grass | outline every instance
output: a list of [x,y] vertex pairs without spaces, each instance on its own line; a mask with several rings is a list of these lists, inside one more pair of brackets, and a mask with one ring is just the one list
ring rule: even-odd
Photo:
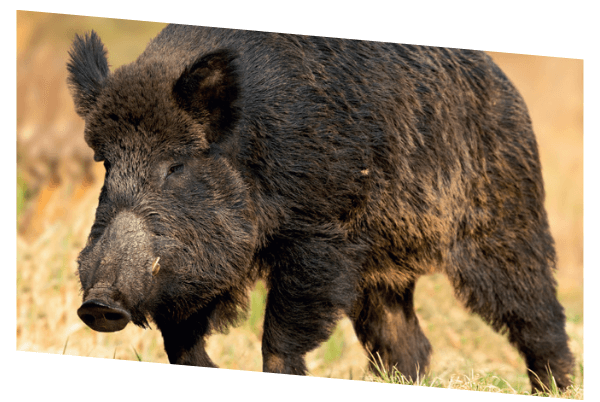
[[513,386],[505,379],[500,377],[493,372],[479,373],[471,372],[470,376],[464,374],[454,375],[447,381],[431,375],[419,378],[413,381],[407,378],[403,375],[394,367],[390,373],[386,370],[380,360],[375,357],[371,357],[371,361],[375,362],[375,371],[378,376],[372,376],[372,380],[378,382],[394,384],[453,389],[488,392],[518,395],[531,395],[535,396],[568,399],[583,399],[583,389],[580,385],[573,384],[563,391],[559,390],[553,380],[551,387],[531,394],[528,385],[524,391],[522,385]]
[[[72,34],[95,28],[108,46],[110,63],[115,66],[132,60],[163,25],[25,12],[19,12],[17,18],[17,90],[17,282],[17,350],[162,363],[168,362],[159,330],[143,330],[129,324],[123,331],[106,334],[92,331],[79,320],[76,311],[81,302],[77,273],[76,258],[84,244],[92,223],[104,172],[101,164],[91,163],[91,153],[83,141],[83,123],[75,113],[66,85],[66,54]],[[579,86],[580,64],[563,59],[491,54],[522,92],[530,110],[539,144],[547,195],[546,205],[559,257],[558,294],[567,314],[567,331],[577,364],[573,387],[562,394],[552,389],[543,395],[571,399],[583,399],[583,179],[582,90]],[[528,395],[530,387],[523,360],[503,336],[492,331],[481,319],[466,312],[455,298],[447,279],[442,274],[423,278],[416,284],[415,307],[423,330],[433,346],[431,364],[426,376],[415,381],[412,385]],[[342,319],[330,339],[307,356],[307,367],[313,376],[406,384],[407,380],[394,371],[377,378],[366,370],[369,360],[353,332],[350,320]],[[208,339],[207,352],[221,368],[262,371],[260,343],[266,296],[265,284],[258,281],[250,296],[250,310],[245,321],[225,334],[217,334]]]
[[22,212],[25,208],[25,204],[29,197],[28,198],[27,184],[21,175],[17,173],[17,216],[21,216]]

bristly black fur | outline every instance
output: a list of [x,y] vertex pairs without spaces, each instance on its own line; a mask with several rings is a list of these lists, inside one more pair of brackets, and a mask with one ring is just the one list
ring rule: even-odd
[[305,375],[305,355],[329,338],[340,316],[348,315],[365,350],[381,358],[388,371],[394,366],[413,380],[426,372],[432,350],[414,310],[414,286],[420,276],[444,271],[463,304],[509,338],[525,359],[534,390],[550,385],[549,367],[560,389],[569,386],[574,361],[568,345],[563,308],[556,298],[556,256],[544,204],[544,189],[536,140],[524,101],[508,79],[485,53],[465,50],[175,25],[168,25],[134,62],[109,73],[104,48],[95,33],[75,40],[68,69],[77,111],[86,118],[85,138],[98,160],[105,162],[106,174],[89,240],[79,257],[79,276],[83,291],[82,319],[97,331],[117,331],[129,322],[144,326],[144,316],[154,321],[162,334],[170,363],[214,366],[204,347],[210,333],[231,326],[247,304],[247,291],[260,275],[268,286],[262,345],[264,371]]
[[67,65],[69,73],[68,82],[72,90],[76,105],[76,110],[83,118],[93,106],[102,88],[104,81],[109,73],[109,67],[107,59],[107,53],[99,37],[94,30],[90,33],[83,36],[76,35],[72,48],[69,52],[70,59]]

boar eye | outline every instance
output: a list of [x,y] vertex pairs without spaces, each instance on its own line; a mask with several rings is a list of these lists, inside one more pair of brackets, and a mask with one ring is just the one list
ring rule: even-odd
[[170,167],[167,173],[167,176],[170,176],[171,174],[183,171],[184,165],[180,163],[176,164],[175,164]]

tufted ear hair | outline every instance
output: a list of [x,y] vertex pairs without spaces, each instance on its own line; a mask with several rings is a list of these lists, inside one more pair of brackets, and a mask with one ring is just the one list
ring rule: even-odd
[[239,94],[238,76],[233,63],[235,55],[227,50],[219,50],[200,57],[190,66],[186,68],[173,87],[173,95],[178,105],[200,123],[208,123],[207,140],[210,143],[217,141],[227,131],[233,126],[237,117],[236,108],[234,104]]
[[83,37],[76,35],[69,53],[70,59],[67,65],[68,73],[69,71],[68,81],[74,100],[77,113],[84,118],[94,106],[98,96],[109,74],[109,68],[105,48],[97,34],[93,31]]

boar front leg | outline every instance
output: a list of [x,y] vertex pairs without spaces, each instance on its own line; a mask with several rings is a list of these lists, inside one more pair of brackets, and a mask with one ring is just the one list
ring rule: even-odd
[[358,256],[349,251],[347,245],[342,242],[332,242],[329,236],[316,237],[293,244],[285,242],[285,247],[273,247],[270,253],[271,258],[267,262],[270,266],[269,289],[265,314],[262,345],[263,371],[268,372],[302,375],[306,374],[305,355],[328,339],[342,313],[347,312],[354,298]]
[[171,364],[175,364],[208,367],[217,367],[212,361],[206,352],[205,347],[205,340],[208,330],[208,319],[206,315],[202,313],[198,313],[193,315],[184,321],[176,323],[168,322],[157,322],[157,325],[161,331],[163,336],[165,350]]

